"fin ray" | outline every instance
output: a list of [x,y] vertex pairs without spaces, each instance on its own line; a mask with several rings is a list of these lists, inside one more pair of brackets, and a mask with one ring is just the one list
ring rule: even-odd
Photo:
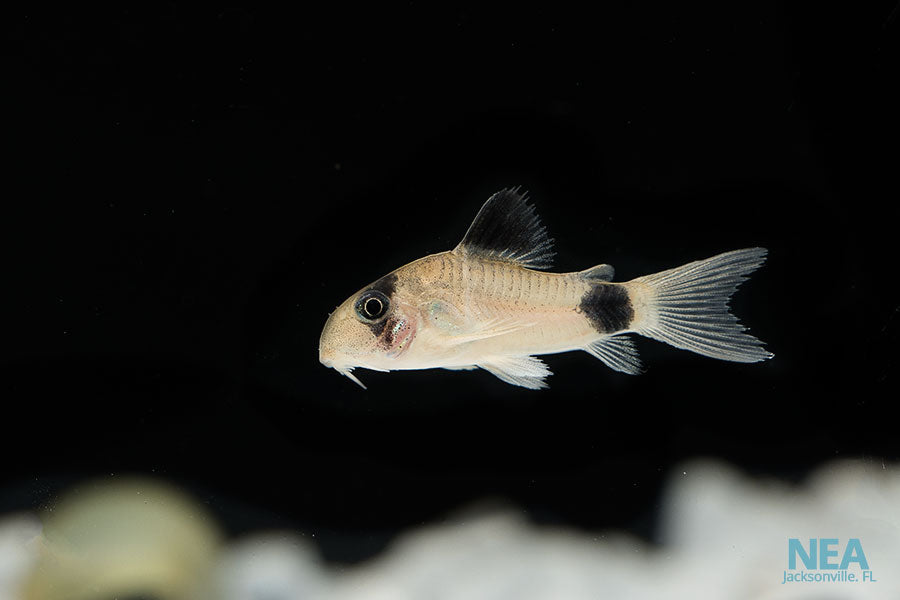
[[623,373],[635,375],[642,373],[644,369],[639,357],[637,349],[630,338],[622,335],[602,338],[584,347],[584,350],[600,360],[612,369]]
[[552,240],[536,214],[533,207],[526,202],[526,194],[519,194],[517,188],[503,190],[492,195],[481,208],[464,237],[453,252],[468,256],[513,263],[525,267],[536,269],[546,269],[551,267],[554,254],[552,247]]
[[506,383],[531,389],[540,389],[548,387],[544,379],[553,373],[539,358],[527,356],[499,356],[491,357],[479,362],[477,366],[489,372]]
[[498,336],[514,332],[533,325],[535,323],[529,322],[525,322],[512,318],[494,318],[480,323],[472,330],[449,337],[448,342],[452,345],[456,345]]
[[645,304],[631,329],[640,334],[708,357],[739,362],[756,362],[770,358],[774,355],[764,349],[762,341],[745,333],[746,329],[729,310],[728,301],[739,285],[764,262],[767,252],[765,248],[749,248],[724,253],[707,259],[693,262],[683,266],[633,280],[646,295]]
[[478,306],[478,311],[481,315],[481,319],[475,320],[468,316],[451,304],[443,301],[436,300],[427,304],[423,310],[441,333],[445,342],[450,345],[457,345],[510,333],[534,325],[533,321],[526,321],[516,317],[507,315],[490,317],[491,311]]

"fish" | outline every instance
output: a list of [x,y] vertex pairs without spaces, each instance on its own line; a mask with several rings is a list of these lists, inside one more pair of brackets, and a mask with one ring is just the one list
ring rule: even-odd
[[766,260],[767,250],[761,247],[739,249],[624,282],[614,282],[614,267],[603,263],[578,272],[552,273],[553,241],[524,193],[509,187],[494,194],[483,204],[461,241],[454,249],[419,258],[393,271],[353,294],[328,316],[319,340],[319,361],[366,388],[352,372],[357,368],[384,371],[441,368],[451,370],[484,369],[506,383],[530,389],[546,388],[551,371],[538,356],[578,350],[591,354],[611,369],[628,374],[642,374],[644,368],[630,334],[640,335],[719,360],[753,363],[774,357],[731,313],[728,302],[739,285]]

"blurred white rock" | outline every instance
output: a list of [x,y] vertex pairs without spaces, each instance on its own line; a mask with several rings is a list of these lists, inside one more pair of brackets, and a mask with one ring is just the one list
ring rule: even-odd
[[23,600],[101,600],[132,595],[179,600],[195,597],[219,557],[220,534],[216,523],[201,505],[175,487],[156,480],[141,478],[125,478],[109,481],[90,481],[72,488],[42,513],[43,531],[40,539],[38,560],[23,589]]
[[21,597],[22,587],[29,574],[37,562],[39,537],[41,533],[41,523],[35,516],[24,513],[0,517],[0,600],[17,600]]
[[[900,474],[896,468],[865,461],[841,461],[828,464],[817,470],[801,486],[792,486],[773,480],[749,479],[721,462],[698,461],[682,466],[671,478],[663,505],[660,540],[663,546],[680,555],[694,570],[695,587],[711,579],[721,583],[721,598],[745,597],[775,599],[820,597],[875,600],[900,597],[900,517]],[[854,564],[847,570],[856,574],[857,582],[783,582],[788,563],[788,538],[797,538],[807,546],[809,539],[834,538],[845,544],[852,537],[860,540],[876,582],[862,582],[859,566]]]
[[331,577],[320,563],[313,549],[300,536],[285,532],[262,533],[232,543],[222,554],[213,575],[209,597],[216,600],[304,600],[323,596],[331,584]]
[[643,542],[626,535],[598,538],[589,537],[562,530],[536,527],[509,512],[470,517],[466,520],[423,529],[399,539],[383,557],[353,571],[343,577],[329,600],[430,598],[441,600],[454,598],[483,599],[583,598],[612,597],[653,598],[658,590],[654,573],[640,571],[646,554],[649,548]]
[[[576,600],[602,598],[638,600],[804,599],[827,598],[879,600],[900,596],[900,472],[894,467],[859,460],[826,464],[797,486],[766,478],[751,478],[718,461],[692,461],[674,470],[661,501],[657,544],[615,531],[592,533],[535,525],[516,509],[472,509],[399,536],[381,555],[361,565],[337,569],[321,562],[308,539],[291,532],[261,533],[218,547],[216,529],[196,506],[177,496],[154,494],[154,498],[167,498],[161,511],[138,510],[144,524],[124,524],[137,508],[134,486],[123,488],[118,496],[101,495],[61,505],[65,520],[49,520],[43,535],[33,517],[20,516],[0,522],[0,600],[48,600],[74,596],[60,592],[67,581],[115,582],[118,595],[152,593],[161,600],[414,600]],[[806,542],[811,538],[859,539],[876,582],[782,582],[788,567],[788,538]],[[76,573],[55,559],[72,549],[71,542],[60,545],[60,539],[75,540],[106,563],[79,561],[83,572]],[[31,587],[28,597],[14,595],[26,572],[33,572],[29,580],[54,584]],[[118,547],[144,553],[108,552],[104,540],[117,540]],[[108,596],[89,594],[81,587],[79,599],[108,600]],[[101,564],[115,566],[119,575],[112,580]],[[860,564],[852,564],[847,571],[860,574]],[[151,563],[165,566],[153,572]],[[109,504],[111,498],[125,502]]]

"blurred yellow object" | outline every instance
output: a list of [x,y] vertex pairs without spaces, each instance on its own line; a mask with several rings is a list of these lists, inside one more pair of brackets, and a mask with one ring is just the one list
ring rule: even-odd
[[92,600],[139,595],[170,600],[178,600],[195,597],[201,582],[205,581],[218,553],[221,536],[212,517],[195,502],[173,487],[148,479],[127,479],[119,481],[83,484],[68,493],[43,515],[44,531],[38,562],[24,588],[24,600]]

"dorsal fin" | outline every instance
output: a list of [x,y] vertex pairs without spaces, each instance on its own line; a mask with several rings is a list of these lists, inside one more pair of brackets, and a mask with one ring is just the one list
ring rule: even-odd
[[546,269],[551,267],[554,254],[551,238],[535,213],[534,207],[526,203],[526,194],[519,194],[517,188],[503,190],[492,195],[481,208],[463,239],[453,251],[464,255],[508,262],[535,269]]

